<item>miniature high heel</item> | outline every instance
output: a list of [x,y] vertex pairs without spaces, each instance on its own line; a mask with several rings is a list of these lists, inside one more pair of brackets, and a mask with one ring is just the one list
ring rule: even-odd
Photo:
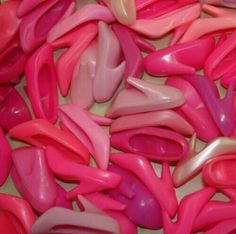
[[113,101],[106,114],[106,116],[112,118],[124,115],[134,114],[151,111],[161,110],[173,108],[182,105],[185,101],[182,92],[175,88],[169,86],[156,84],[147,82],[143,80],[140,80],[135,78],[129,77],[127,80],[128,83],[134,87],[131,89],[122,89]]

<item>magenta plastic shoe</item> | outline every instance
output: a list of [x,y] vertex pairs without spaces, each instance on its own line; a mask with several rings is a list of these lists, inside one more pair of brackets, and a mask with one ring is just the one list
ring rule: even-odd
[[68,158],[72,159],[78,163],[87,164],[89,163],[89,152],[81,142],[75,137],[71,134],[67,132],[61,130],[57,128],[49,122],[43,119],[34,119],[36,120],[29,121],[18,125],[11,129],[9,133],[11,137],[25,142],[34,146],[46,149],[49,145],[54,147],[60,151],[67,155]]
[[69,90],[75,66],[83,53],[96,36],[98,31],[97,24],[93,23],[89,23],[80,27],[76,30],[69,33],[55,41],[52,44],[55,49],[64,48],[68,48],[58,59],[56,62],[58,81],[59,86],[62,96],[66,96]]
[[236,155],[224,155],[226,156],[221,156],[217,158],[215,158],[207,162],[207,163],[204,167],[202,173],[203,173],[204,181],[209,185],[213,187],[222,188],[236,188],[236,174],[234,170],[236,162]]
[[[166,211],[171,217],[175,216],[178,206],[175,192],[168,164],[164,162],[162,165],[162,172],[161,177],[157,176],[150,162],[145,158],[141,156],[134,154],[127,154],[118,153],[114,154],[111,154],[110,159],[111,157],[111,162],[122,168],[127,170],[134,174],[147,188],[154,196],[160,205],[162,209]],[[168,197],[168,199],[165,198]]]
[[93,41],[83,53],[75,66],[71,82],[70,95],[70,99],[72,103],[79,106],[84,109],[88,109],[92,106],[94,102],[93,91],[93,81],[95,74],[96,65],[97,57],[97,42]]
[[[31,228],[36,219],[36,216],[33,211],[31,207],[27,201],[21,198],[11,195],[1,193],[0,196],[0,214],[5,216],[5,223],[3,223],[8,225],[6,226],[2,226],[1,224],[0,231],[5,231],[1,233],[20,234],[26,234],[31,233]],[[9,229],[14,230],[13,233],[9,232]],[[2,217],[1,216],[1,221],[2,221]]]
[[236,196],[235,189],[233,188],[231,189],[222,189],[221,192],[229,198],[229,201],[224,201],[214,200],[207,202],[205,206],[204,206],[199,214],[196,218],[193,227],[193,232],[204,231],[205,231],[207,227],[212,227],[216,224],[226,220],[235,219],[236,217]]
[[[121,181],[117,188],[109,191],[109,195],[114,199],[126,205],[126,209],[124,211],[127,217],[137,225],[144,228],[155,229],[160,229],[162,226],[162,211],[160,206],[154,196],[138,178],[128,171],[118,166],[113,164],[114,165],[109,166],[109,170],[121,176]],[[145,214],[149,214],[148,216]]]
[[133,129],[145,127],[163,127],[174,130],[174,131],[186,136],[190,136],[194,134],[194,130],[190,124],[182,117],[177,113],[171,110],[167,110],[165,111],[158,111],[152,112],[133,115],[123,116],[112,121],[112,123],[110,127],[110,133],[113,134],[113,133],[131,129]]
[[153,161],[169,161],[169,162],[181,160],[187,155],[188,151],[188,143],[185,138],[181,135],[173,131],[163,128],[147,127],[142,128],[127,130],[111,134],[111,145],[115,148],[128,153],[135,153],[143,156]]
[[19,94],[16,89],[10,86],[1,86],[0,89],[0,125],[2,129],[6,132],[7,132],[13,127],[24,122],[31,120],[31,115],[27,106],[25,102],[21,96]]
[[216,234],[214,233],[221,234],[230,233],[234,233],[236,228],[236,218],[234,219],[225,220],[221,222],[216,224],[211,228],[204,233],[206,234]]
[[18,83],[20,80],[20,75],[22,75],[24,71],[25,65],[29,56],[30,55],[25,54],[22,49],[20,45],[19,38],[17,37],[11,41],[5,49],[0,55],[0,84],[9,83]]
[[195,220],[197,216],[201,211],[202,209],[214,194],[215,193],[215,189],[213,188],[207,187],[186,196],[181,200],[178,211],[178,218],[176,222],[174,223],[171,221],[167,213],[164,210],[163,214],[164,230],[165,234],[187,234],[192,233],[192,228],[194,224]]
[[233,132],[235,128],[234,105],[234,89],[233,84],[230,85],[224,98],[220,99],[218,90],[214,82],[206,77],[202,76],[194,75],[190,75],[192,76],[184,76],[183,78],[190,82],[198,92],[209,111],[216,124],[220,130],[222,134],[226,136],[230,136]]
[[105,131],[95,122],[91,119],[90,115],[86,111],[75,105],[70,104],[60,106],[58,115],[60,119],[67,129],[81,141],[87,148],[94,157],[97,164],[101,169],[106,170],[108,165],[109,159],[110,144],[109,139]]
[[111,211],[110,210],[106,212],[107,214],[116,220],[119,224],[120,229],[120,233],[125,234],[138,234],[138,229],[136,225],[122,213],[121,212]]
[[121,24],[130,25],[134,24],[136,19],[136,15],[135,0],[100,0],[103,2],[107,5],[112,12],[116,18]]
[[214,139],[219,136],[221,135],[209,112],[198,93],[197,92],[194,88],[188,81],[174,77],[172,77],[167,79],[166,84],[173,87],[177,88],[182,91],[186,101],[181,107],[177,108],[178,112],[192,125],[198,137],[202,140],[207,142]]
[[114,173],[100,169],[87,166],[80,164],[74,160],[70,159],[54,148],[48,146],[46,153],[47,159],[49,166],[53,172],[56,176],[64,181],[79,181],[80,183],[79,185],[69,192],[68,192],[66,197],[69,199],[75,198],[79,194],[86,194],[114,188],[120,183],[120,176]]
[[50,30],[63,16],[74,0],[61,0],[63,1],[55,0],[50,1],[46,1],[42,3],[39,7],[27,15],[23,17],[20,26],[20,38],[22,47],[24,51],[28,53],[33,51],[39,47],[46,39],[47,35]]
[[216,5],[227,7],[234,8],[236,8],[236,1],[234,0],[204,0],[204,3]]
[[35,10],[36,7],[45,1],[47,0],[22,0],[20,4],[18,9],[17,10],[17,16],[20,17],[21,17],[29,13],[33,10]]
[[192,3],[196,3],[198,1],[196,0],[183,0],[185,1],[177,0],[161,0],[157,1],[153,0],[136,0],[136,9],[138,10],[137,13],[137,19],[150,19],[158,17],[173,11],[184,6],[188,5]]
[[1,26],[0,39],[0,54],[6,48],[17,33],[19,28],[20,20],[16,15],[16,12],[20,4],[20,1],[16,0],[10,0],[12,1],[7,1],[1,2],[0,7],[0,15],[1,17],[0,22]]
[[52,42],[69,32],[74,29],[81,25],[82,25],[88,22],[99,21],[103,21],[108,24],[109,24],[115,21],[115,18],[107,7],[96,4],[88,4],[81,8],[73,14],[68,17],[67,17],[55,25],[51,30],[48,35],[47,40],[48,42]]
[[185,6],[177,9],[161,16],[162,17],[157,17],[153,19],[137,19],[135,23],[136,24],[134,24],[130,26],[133,30],[146,36],[146,37],[153,38],[159,38],[179,26],[192,21],[196,19],[200,16],[201,8],[199,2],[194,4],[187,5]]
[[93,95],[96,102],[105,102],[109,100],[113,95],[118,87],[123,77],[125,69],[125,62],[120,62],[122,57],[121,51],[120,44],[116,36],[110,27],[105,23],[100,21],[98,24],[99,29],[98,40],[97,60],[96,63],[95,76],[93,82]]
[[[232,138],[224,137],[219,137],[207,144],[200,152],[196,153],[194,149],[190,149],[190,153],[191,157],[187,157],[179,162],[175,168],[173,172],[173,180],[176,187],[178,187],[185,183],[189,180],[200,171],[206,162],[211,159],[227,154],[235,154],[236,152],[236,139]],[[192,146],[195,147],[195,145],[193,142]]]
[[220,81],[222,86],[226,89],[229,89],[227,88],[231,85],[233,85],[235,91],[236,87],[236,67],[235,67],[233,68],[228,72],[221,77]]
[[[215,43],[213,38],[209,37],[209,38],[202,39],[191,42],[180,44],[170,47],[159,50],[148,55],[144,60],[144,65],[146,72],[154,76],[166,76],[170,75],[191,74],[195,74],[196,70],[202,69],[206,60],[215,47]],[[189,55],[196,54],[197,52],[198,56],[193,57]]]
[[129,77],[127,80],[129,84],[134,87],[131,89],[122,89],[113,101],[106,114],[106,116],[112,118],[124,115],[134,114],[151,111],[161,110],[173,108],[182,105],[185,101],[183,94],[177,89],[169,86],[156,84],[147,82],[143,80],[140,80],[135,78]]
[[218,46],[217,47],[210,55],[205,63],[205,67],[204,71],[207,77],[208,77],[214,80],[218,79],[228,72],[233,68],[236,66],[235,58],[236,46],[236,31]]
[[0,171],[0,186],[2,186],[6,180],[10,172],[12,164],[12,160],[11,153],[12,155],[12,150],[10,145],[1,128],[0,129],[0,142],[1,146],[0,159],[1,170]]
[[27,86],[27,93],[36,117],[46,119],[53,123],[57,120],[57,114],[58,96],[57,98],[56,70],[53,59],[53,48],[50,44],[46,44],[35,52],[28,61],[25,68],[25,74]]
[[[131,76],[135,78],[141,78],[143,74],[143,59],[142,54],[135,42],[132,34],[130,30],[124,26],[123,26],[119,24],[113,24],[112,27],[116,35],[119,40],[124,56],[126,64],[124,75],[126,80],[129,76]],[[125,83],[126,87],[130,87],[129,86],[127,82]]]
[[15,185],[18,190],[27,201],[31,204],[34,209],[40,213],[44,212],[53,206],[54,206],[57,195],[57,186],[54,178],[52,173],[49,169],[47,164],[44,150],[39,148],[20,148],[12,152],[12,157],[14,165],[14,168],[12,172],[12,178]]

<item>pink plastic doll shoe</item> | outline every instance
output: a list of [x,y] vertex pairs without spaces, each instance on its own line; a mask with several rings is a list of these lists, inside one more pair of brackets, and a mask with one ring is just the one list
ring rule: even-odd
[[18,9],[17,10],[17,16],[20,17],[21,17],[29,13],[33,10],[35,10],[36,7],[39,7],[37,6],[41,4],[46,0],[22,0],[20,4]]
[[[144,228],[153,229],[160,229],[162,226],[162,219],[161,208],[154,196],[137,177],[127,170],[115,165],[109,166],[109,170],[121,176],[121,182],[118,187],[114,189],[109,191],[109,195],[114,199],[126,205],[126,209],[124,211],[127,217],[137,225]],[[146,214],[150,214],[147,217]]]
[[6,180],[10,172],[12,164],[12,160],[11,155],[12,151],[11,147],[6,138],[1,128],[0,129],[0,142],[1,146],[0,157],[0,163],[1,167],[0,174],[0,186],[2,186]]
[[181,134],[186,136],[190,136],[194,134],[194,130],[190,124],[182,117],[177,113],[171,110],[166,110],[162,111],[158,111],[133,115],[123,116],[112,121],[112,123],[110,127],[110,133],[112,134],[116,132],[132,129],[146,127],[163,127],[174,130],[175,131]]
[[122,89],[118,94],[107,111],[106,116],[112,118],[124,115],[134,114],[151,111],[161,110],[173,108],[179,106],[183,104],[185,100],[183,94],[178,89],[168,86],[151,83],[141,80],[135,78],[129,77],[127,80],[128,83],[134,87],[131,89]]
[[25,75],[27,84],[27,93],[29,97],[30,101],[36,117],[46,119],[54,124],[57,118],[57,103],[58,105],[56,78],[56,71],[53,59],[53,48],[50,44],[46,44],[35,52],[28,61],[26,65],[25,71]]
[[[26,234],[31,233],[31,228],[36,219],[36,217],[31,207],[27,201],[18,197],[11,195],[1,193],[0,196],[0,210],[3,212],[10,218],[12,227],[16,228],[16,233],[19,234]],[[6,232],[4,233],[9,233],[7,232]]]
[[57,186],[54,178],[52,173],[49,169],[47,164],[44,150],[39,148],[19,148],[13,152],[12,157],[14,165],[14,169],[12,174],[12,178],[15,185],[24,198],[31,204],[34,209],[40,213],[43,213],[54,205],[57,195]]
[[54,126],[49,122],[43,119],[34,119],[36,120],[29,121],[18,125],[13,128],[9,131],[10,136],[16,139],[23,141],[32,145],[38,147],[45,149],[49,145],[53,146],[67,155],[67,157],[71,158],[79,163],[88,164],[89,160],[89,152],[80,141],[71,134],[63,131],[59,129]]
[[39,7],[27,15],[23,17],[20,26],[20,38],[22,47],[24,51],[28,53],[33,51],[39,47],[46,39],[48,33],[53,26],[62,18],[66,11],[70,6],[73,2],[73,0],[64,0],[60,1],[56,0],[46,1],[42,3]]
[[229,86],[233,84],[234,90],[236,89],[236,67],[233,68],[228,72],[223,75],[220,80],[221,85],[226,89],[228,89]]
[[102,0],[109,8],[115,16],[116,18],[121,24],[130,25],[134,24],[136,19],[136,13],[135,0]]
[[[214,45],[215,43],[213,38],[209,37],[209,38],[202,39],[191,42],[180,44],[170,47],[159,50],[148,55],[144,60],[144,65],[146,72],[154,76],[165,76],[169,75],[190,74],[195,74],[196,70],[202,69],[206,60],[215,47]],[[197,53],[199,55],[196,57],[192,57],[188,55]]]
[[121,62],[121,51],[120,44],[116,36],[112,30],[108,25],[101,21],[97,24],[99,28],[98,41],[97,62],[96,63],[95,75],[93,83],[93,95],[96,102],[104,102],[109,100],[113,95],[120,83],[122,79],[124,73],[125,67],[126,62]]
[[90,108],[94,102],[93,91],[93,81],[95,74],[96,65],[97,57],[97,42],[93,41],[84,52],[75,66],[71,82],[70,97],[71,102],[76,105],[80,106],[81,108],[86,109]]
[[163,15],[182,7],[188,5],[192,3],[196,3],[198,1],[194,0],[183,0],[185,1],[179,0],[161,0],[157,1],[153,0],[137,0],[136,3],[137,15],[137,19],[151,19],[156,18]]
[[119,234],[119,225],[116,220],[107,215],[96,208],[93,208],[93,205],[86,200],[80,196],[80,200],[84,203],[88,203],[89,209],[85,209],[85,211],[79,212],[63,208],[56,207],[52,208],[47,211],[41,216],[39,218],[34,224],[32,228],[32,234],[56,233],[54,232],[60,233],[89,233],[87,234],[104,233]]
[[204,0],[204,3],[216,5],[227,7],[234,8],[236,8],[236,4],[235,0]]
[[107,214],[116,220],[119,224],[120,229],[120,233],[125,234],[138,234],[137,226],[129,219],[123,213],[109,210],[109,211],[106,212]]
[[[119,24],[113,24],[112,27],[116,35],[119,40],[125,59],[126,63],[126,67],[125,69],[124,76],[126,79],[130,76],[137,78],[141,78],[143,74],[143,59],[142,54],[135,42],[134,39],[133,35],[129,29]],[[126,86],[128,86],[127,82],[126,84],[125,82]]]
[[201,212],[201,210],[214,194],[216,189],[212,188],[208,187],[209,188],[204,188],[199,191],[195,192],[184,197],[181,201],[178,211],[178,217],[177,221],[173,223],[170,219],[166,211],[163,212],[164,230],[165,233],[168,234],[176,233],[177,234],[192,233],[192,228],[194,224],[196,216]]
[[64,48],[70,48],[64,52],[58,59],[56,63],[58,80],[59,87],[63,96],[66,96],[69,90],[71,81],[73,74],[75,66],[83,53],[95,37],[97,34],[98,29],[97,28],[97,24],[93,23],[89,23],[80,27],[76,30],[69,33],[55,41],[52,44],[55,49]]
[[236,224],[236,217],[235,219],[231,219],[222,221],[223,222],[218,223],[210,229],[205,232],[205,234],[216,234],[214,233],[220,234],[229,233],[233,233],[235,232]]
[[126,205],[118,201],[113,199],[105,194],[101,192],[96,192],[94,193],[86,194],[84,195],[87,200],[88,200],[97,207],[102,210],[106,212],[110,210],[117,211],[123,211],[126,209]]
[[226,136],[230,136],[233,132],[235,128],[234,111],[234,101],[233,99],[234,95],[234,91],[233,84],[230,85],[223,99],[220,99],[218,90],[214,82],[206,77],[202,76],[194,75],[190,75],[192,76],[186,76],[182,77],[184,78],[192,84],[202,98],[202,99],[207,107],[212,117],[222,134]]
[[219,137],[207,144],[204,149],[197,153],[194,153],[194,149],[192,149],[191,157],[187,157],[179,162],[175,168],[173,174],[173,180],[176,187],[180,186],[186,182],[201,170],[201,169],[208,160],[214,158],[218,157],[221,155],[230,154],[234,154],[236,151],[236,140],[232,138],[223,137]]
[[21,48],[18,36],[16,36],[8,45],[5,49],[0,55],[0,84],[9,83],[18,83],[20,79],[20,74],[21,76],[24,71],[25,65],[29,56],[23,52],[22,48]]
[[100,169],[87,166],[79,164],[74,160],[72,160],[67,157],[54,148],[49,146],[47,149],[46,153],[48,164],[51,169],[56,176],[65,181],[79,181],[80,183],[79,185],[69,192],[67,194],[67,199],[71,199],[75,197],[79,194],[85,194],[115,188],[120,182],[120,176],[114,173]]
[[10,86],[1,86],[0,89],[0,125],[2,129],[6,132],[10,130],[13,127],[21,123],[31,120],[31,115],[27,106],[25,102],[21,96],[19,94],[16,89]]
[[198,93],[197,92],[194,88],[188,81],[174,77],[172,77],[167,79],[166,84],[170,86],[172,86],[179,89],[183,94],[186,100],[186,102],[181,106],[177,108],[178,112],[192,125],[194,129],[197,134],[198,138],[202,140],[207,142],[214,139],[219,136],[221,135],[209,112]]
[[193,227],[193,232],[196,232],[206,230],[207,227],[211,227],[220,222],[231,219],[236,218],[236,190],[234,189],[222,189],[221,192],[229,198],[229,201],[225,201],[213,200],[206,203],[199,214],[196,218]]
[[197,3],[195,4],[191,4],[180,8],[168,13],[156,18],[152,19],[137,19],[135,23],[136,24],[134,24],[130,26],[133,30],[138,32],[150,38],[158,38],[164,35],[179,26],[192,21],[199,17],[201,9],[200,10],[200,5],[201,4]]
[[233,68],[236,66],[235,59],[234,55],[236,50],[236,45],[235,41],[236,37],[236,31],[232,33],[232,34],[213,51],[205,63],[205,67],[204,69],[206,76],[214,80],[215,80],[221,77],[228,72]]
[[152,127],[144,127],[142,128],[134,129],[113,133],[110,140],[112,146],[115,148],[128,153],[135,153],[143,156],[153,161],[177,161],[183,159],[187,155],[188,151],[188,143],[185,138],[181,135],[171,130],[166,129],[162,128]]
[[[145,158],[141,156],[134,154],[125,154],[117,153],[115,154],[111,154],[110,159],[111,157],[111,162],[124,169],[126,169],[134,174],[147,188],[154,196],[160,205],[163,210],[167,211],[167,212],[171,218],[175,215],[178,206],[175,192],[168,164],[164,162],[162,165],[162,172],[161,177],[157,176],[150,162]],[[168,197],[168,199],[165,198]]]
[[207,163],[204,167],[202,172],[203,174],[204,181],[208,184],[213,187],[227,188],[227,187],[231,188],[235,188],[236,186],[236,177],[234,169],[235,164],[236,160],[236,155],[227,155],[216,158],[215,158],[207,162]]
[[17,8],[19,7],[20,3],[21,2],[17,0],[14,0],[10,1],[6,1],[0,4],[0,22],[1,26],[0,39],[0,53],[1,53],[15,36],[17,34],[19,27],[20,20],[16,15]]
[[74,135],[88,148],[90,152],[94,157],[97,164],[99,168],[106,170],[108,165],[109,159],[110,142],[108,137],[104,130],[97,124],[93,121],[86,111],[75,105],[70,104],[60,106],[58,115],[62,122],[70,132]]
[[107,24],[111,23],[116,20],[110,11],[106,6],[104,6],[97,4],[87,4],[81,8],[73,14],[71,16],[67,17],[55,25],[51,30],[48,35],[47,40],[48,42],[52,42],[69,32],[79,26],[88,22],[93,21],[103,21],[107,23]]

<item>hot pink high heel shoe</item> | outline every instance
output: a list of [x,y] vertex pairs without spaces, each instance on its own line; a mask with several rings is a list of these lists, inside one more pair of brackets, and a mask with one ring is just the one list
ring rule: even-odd
[[204,167],[202,172],[203,174],[204,181],[208,184],[213,187],[224,188],[236,188],[236,183],[235,181],[236,175],[234,170],[236,161],[236,155],[225,155],[208,161],[206,165]]
[[50,43],[71,31],[79,26],[92,21],[103,21],[108,24],[109,24],[115,21],[115,18],[107,7],[97,4],[87,4],[81,8],[73,14],[68,17],[67,17],[55,25],[51,30],[48,35],[47,40]]
[[168,216],[168,215],[165,210],[163,213],[164,229],[165,234],[173,234],[171,233],[180,234],[187,234],[192,233],[192,228],[194,224],[196,216],[201,212],[201,210],[214,194],[216,189],[208,187],[201,190],[188,195],[183,198],[179,206],[178,213],[178,217],[177,221],[173,223]]
[[55,175],[64,181],[80,181],[79,185],[75,187],[75,188],[68,192],[66,197],[69,199],[75,198],[79,194],[85,194],[107,190],[117,187],[120,182],[120,176],[114,173],[100,169],[79,164],[79,163],[74,160],[72,160],[67,157],[54,148],[49,146],[46,151],[47,160],[49,166]]
[[17,234],[26,234],[31,233],[31,228],[36,219],[36,216],[33,211],[31,207],[27,201],[21,198],[11,195],[9,195],[1,193],[0,196],[0,211],[5,212],[6,212],[7,217],[9,217],[11,222],[12,227],[14,227],[16,231]]
[[20,20],[16,15],[16,12],[20,4],[20,1],[16,0],[11,0],[13,1],[4,1],[4,2],[0,4],[0,22],[1,26],[0,39],[0,54],[6,48],[17,33],[19,28]]
[[2,186],[6,180],[10,172],[12,164],[12,156],[11,158],[12,151],[11,147],[6,138],[3,132],[0,127],[0,142],[1,146],[0,159],[1,170],[0,171],[0,186]]
[[178,89],[168,86],[151,83],[141,80],[135,78],[129,77],[127,80],[128,83],[134,87],[131,89],[122,89],[113,101],[106,114],[106,116],[112,118],[124,115],[135,114],[145,112],[174,108],[183,104],[185,100],[182,93]]
[[112,12],[120,23],[127,25],[131,25],[135,23],[136,17],[136,11],[135,4],[135,0],[100,0],[103,2],[107,5]]
[[[138,178],[133,174],[127,170],[113,164],[113,165],[109,166],[109,170],[121,176],[121,181],[119,185],[115,188],[109,191],[109,196],[116,200],[121,202],[126,205],[124,212],[130,220],[134,222],[135,224],[144,228],[155,229],[160,229],[162,226],[162,217],[161,208],[154,196]],[[146,214],[149,214],[147,218]]]
[[83,53],[96,36],[98,31],[97,24],[93,23],[89,23],[82,26],[77,30],[71,32],[60,38],[52,43],[54,49],[64,48],[68,48],[57,60],[56,62],[58,82],[61,93],[64,96],[66,96],[69,90],[75,66]]
[[192,21],[199,17],[201,9],[200,10],[200,5],[201,4],[197,3],[195,4],[191,4],[177,9],[173,11],[156,18],[152,19],[137,19],[135,23],[136,24],[134,24],[130,26],[133,30],[138,32],[150,38],[158,38],[164,35],[179,26]]
[[163,127],[174,130],[174,131],[186,136],[190,136],[194,134],[194,130],[190,124],[183,118],[177,113],[171,110],[165,110],[163,111],[158,111],[146,113],[131,115],[123,116],[113,120],[109,130],[111,134],[122,131],[126,130],[139,128],[146,127]]
[[194,149],[192,149],[191,157],[187,157],[179,162],[175,168],[173,174],[173,180],[176,187],[178,187],[185,183],[196,174],[197,174],[208,160],[214,158],[218,157],[221,155],[229,154],[233,154],[236,153],[236,139],[225,137],[219,137],[209,143],[199,152],[198,153],[194,153]]
[[171,130],[166,129],[162,128],[152,127],[144,127],[142,128],[132,129],[114,133],[111,136],[110,143],[111,141],[111,146],[119,150],[129,153],[133,153],[141,155],[153,161],[166,161],[170,162],[177,161],[183,159],[187,155],[188,151],[188,143],[185,138],[181,135]]
[[31,115],[27,106],[25,102],[16,89],[10,86],[1,86],[0,89],[0,125],[4,132],[7,132],[13,127],[24,122],[31,120]]
[[[145,71],[153,76],[163,76],[183,74],[195,74],[196,70],[202,69],[206,60],[214,48],[215,43],[213,38],[204,38],[206,39],[194,40],[196,41],[180,44],[159,50],[150,54],[144,59],[144,63]],[[198,56],[194,57],[188,55],[198,53]]]
[[108,165],[109,159],[110,144],[109,139],[107,135],[103,129],[91,119],[87,112],[79,107],[72,104],[68,104],[60,106],[58,115],[60,119],[67,129],[74,135],[88,148],[90,152],[94,157],[97,164],[99,168],[106,170]]
[[119,234],[119,225],[117,221],[104,213],[100,210],[93,206],[88,200],[81,196],[78,197],[80,201],[83,209],[79,212],[63,208],[56,207],[50,209],[37,219],[32,228],[32,234],[54,233],[55,231],[59,233],[84,233],[89,234],[104,233]]
[[62,18],[66,11],[73,2],[73,0],[64,0],[60,1],[56,0],[46,1],[42,3],[39,7],[27,15],[23,17],[20,26],[20,38],[22,47],[24,51],[28,53],[33,51],[39,47],[46,39],[48,33],[53,26]]
[[12,157],[14,165],[14,169],[12,175],[12,179],[19,191],[22,195],[38,212],[42,213],[54,206],[57,195],[57,186],[54,178],[52,173],[49,169],[46,160],[45,154],[43,149],[37,148],[20,148],[12,152]]
[[113,95],[122,80],[125,69],[126,62],[121,62],[121,51],[120,44],[115,34],[109,26],[103,22],[99,22],[98,25],[99,29],[97,59],[96,63],[95,76],[93,82],[93,95],[96,102],[105,102],[109,100]]
[[[130,76],[137,78],[141,78],[143,74],[143,59],[141,51],[135,43],[133,36],[133,35],[129,29],[119,24],[113,24],[112,27],[116,35],[119,40],[125,59],[126,65],[124,73],[125,80],[126,79]],[[130,87],[126,81],[125,83],[126,87]]]
[[198,93],[197,92],[191,84],[186,80],[181,79],[176,77],[172,77],[167,79],[166,83],[167,85],[175,87],[182,91],[186,101],[183,105],[177,108],[177,110],[193,127],[198,137],[202,140],[207,142],[214,139],[219,136],[221,135],[209,112]]
[[[173,187],[172,179],[169,168],[168,164],[164,163],[162,165],[162,173],[161,177],[157,177],[157,176],[149,161],[145,158],[141,156],[133,154],[124,154],[119,153],[115,154],[111,154],[110,159],[111,157],[111,162],[119,166],[124,169],[128,170],[138,177],[154,196],[159,203],[162,209],[168,213],[170,217],[173,217],[176,213],[178,205],[177,202],[175,191]],[[165,198],[168,197],[168,200]]]
[[20,76],[22,75],[24,71],[25,65],[29,57],[29,55],[25,54],[22,49],[19,40],[18,36],[16,36],[6,47],[4,51],[0,54],[0,84],[11,83],[18,83],[20,80]]
[[10,137],[23,141],[32,145],[38,147],[45,149],[49,145],[53,146],[63,153],[67,155],[67,157],[71,158],[79,163],[88,164],[89,160],[89,152],[80,141],[71,134],[63,131],[59,129],[54,126],[49,122],[43,119],[34,119],[36,120],[29,121],[18,125],[13,128],[9,131]]
[[57,98],[56,70],[53,59],[53,48],[50,44],[46,44],[35,52],[28,61],[25,68],[25,74],[27,86],[27,93],[29,97],[30,101],[36,117],[46,119],[54,124],[57,118],[57,114],[58,96]]

